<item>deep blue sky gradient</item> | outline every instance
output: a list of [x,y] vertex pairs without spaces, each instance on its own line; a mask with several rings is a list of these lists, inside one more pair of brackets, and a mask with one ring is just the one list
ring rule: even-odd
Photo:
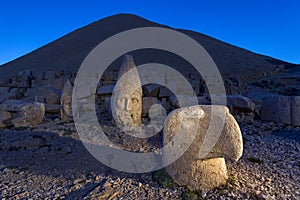
[[277,0],[269,1],[260,0],[244,1],[238,0],[234,1],[214,0],[207,1],[197,0],[109,0],[83,1],[62,1],[54,0],[50,1],[32,0],[5,0],[0,2],[0,65],[25,54],[54,40],[70,32],[102,18],[115,14],[122,13],[128,13],[135,14],[150,20],[177,28],[191,29],[219,39],[226,42],[252,51],[270,56],[294,63],[300,63],[300,1],[296,0]]

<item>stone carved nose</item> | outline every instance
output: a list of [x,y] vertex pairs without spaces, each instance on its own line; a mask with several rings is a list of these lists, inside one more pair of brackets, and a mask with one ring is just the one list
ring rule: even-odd
[[131,107],[131,103],[129,99],[126,99],[125,102],[125,111],[130,111],[132,106]]

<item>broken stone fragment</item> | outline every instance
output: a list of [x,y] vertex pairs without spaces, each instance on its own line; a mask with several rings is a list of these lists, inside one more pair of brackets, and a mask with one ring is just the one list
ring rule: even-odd
[[143,97],[142,106],[142,115],[143,117],[147,117],[149,113],[149,111],[151,107],[152,106],[156,104],[160,104],[160,101],[155,97]]
[[10,119],[11,119],[12,116],[10,112],[1,110],[0,113],[0,128],[5,128],[7,123],[6,121]]
[[[165,145],[171,142],[174,135],[179,132],[184,133],[184,137],[190,138],[191,135],[196,133],[195,137],[192,143],[180,158],[167,167],[166,170],[178,185],[185,186],[192,190],[201,190],[206,192],[225,183],[227,179],[226,164],[225,166],[224,158],[228,158],[233,160],[237,160],[242,156],[243,146],[241,131],[237,123],[226,106],[222,106],[198,105],[177,109],[170,113],[165,123],[164,132],[164,145]],[[209,127],[210,126],[212,109],[216,109],[220,116],[225,116],[225,123],[220,135],[217,135],[218,138],[206,138]],[[207,149],[202,149],[201,147],[205,140],[209,140],[211,146]],[[205,113],[202,115],[194,115],[192,114],[198,110]],[[164,153],[164,160],[168,161],[172,155],[168,155]],[[205,155],[204,157],[200,157],[200,151],[204,151]],[[217,139],[215,144],[211,142]],[[219,120],[218,118],[212,120]]]
[[60,112],[60,105],[54,104],[47,104],[45,105],[46,113],[53,114],[59,114]]
[[14,84],[19,88],[28,88],[32,86],[32,79],[33,79],[32,75],[32,71],[28,70],[24,71],[19,72],[19,73],[15,78],[15,82]]
[[23,101],[17,100],[9,100],[0,104],[0,114],[4,116],[5,120],[2,119],[2,127],[4,123],[5,124],[10,124],[16,127],[26,127],[28,126],[40,124],[43,120],[45,113],[45,104],[36,102],[32,103],[28,103]]
[[100,86],[98,90],[97,91],[97,95],[101,96],[104,95],[110,95],[112,94],[114,89],[114,85],[106,85],[104,86]]
[[168,173],[172,172],[176,172],[174,175],[174,180],[180,185],[184,185],[190,190],[194,191],[195,190],[200,191],[207,192],[214,188],[225,184],[228,178],[226,164],[224,158],[210,158],[212,159],[199,160],[195,160],[189,163],[191,165],[185,165],[179,168],[173,169],[173,166],[168,167]]
[[159,98],[164,98],[172,96],[173,94],[168,88],[162,87],[161,89],[160,87]]
[[230,111],[241,112],[253,112],[255,109],[255,103],[250,99],[246,97],[239,95],[227,95],[226,97],[227,101],[227,105],[230,110]]
[[112,95],[115,85],[104,85],[100,86],[97,90],[97,94],[99,98],[99,99],[104,100]]
[[26,93],[25,94],[23,99],[29,102],[34,102],[36,97],[43,97],[45,103],[50,104],[60,104],[60,99],[61,91],[57,89],[47,86],[42,86],[40,87],[32,88],[28,89]]
[[158,97],[159,91],[161,87],[160,85],[156,84],[150,84],[143,86],[143,90],[145,98],[146,97]]
[[112,120],[112,116],[111,103],[111,97],[106,97],[104,101],[104,109],[107,113],[108,115],[108,119],[111,120]]
[[293,125],[300,126],[300,96],[295,96],[291,97],[291,124]]
[[287,96],[277,95],[273,95],[271,96],[267,96],[262,99],[262,103],[261,118],[262,120],[271,121],[284,124],[287,124],[299,126],[300,124],[300,97],[296,96]]

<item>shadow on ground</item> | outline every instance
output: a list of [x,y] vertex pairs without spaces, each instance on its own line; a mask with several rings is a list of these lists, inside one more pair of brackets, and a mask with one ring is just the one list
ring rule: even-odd
[[70,199],[81,196],[85,196],[95,188],[100,186],[106,182],[106,177],[119,178],[130,178],[141,182],[145,182],[144,177],[151,175],[150,173],[138,174],[133,174],[121,172],[107,167],[96,159],[86,150],[81,141],[67,136],[60,136],[57,134],[49,132],[21,131],[11,131],[8,130],[0,132],[0,142],[1,146],[0,163],[0,170],[7,168],[17,169],[21,171],[26,171],[32,174],[42,175],[63,178],[67,180],[73,180],[74,177],[87,176],[90,174],[95,174],[102,177],[102,181],[99,183],[89,183],[75,191],[68,194],[66,198]]

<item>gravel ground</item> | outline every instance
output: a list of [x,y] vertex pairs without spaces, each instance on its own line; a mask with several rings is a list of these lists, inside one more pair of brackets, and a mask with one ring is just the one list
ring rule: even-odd
[[[81,143],[72,123],[66,124],[52,116],[42,124],[37,127],[0,130],[1,151],[0,158],[0,195],[2,199],[136,199],[200,199],[203,194],[193,193],[182,187],[175,186],[162,171],[143,174],[131,174],[119,172],[106,167],[90,155]],[[229,179],[227,184],[206,194],[205,199],[300,199],[300,128],[266,122],[256,121],[252,123],[240,122],[244,143],[244,155],[238,162],[227,161]],[[105,131],[112,135],[119,131],[114,128],[105,125]],[[152,150],[141,143],[137,149],[145,151]],[[130,148],[131,142],[122,142],[124,148]]]

